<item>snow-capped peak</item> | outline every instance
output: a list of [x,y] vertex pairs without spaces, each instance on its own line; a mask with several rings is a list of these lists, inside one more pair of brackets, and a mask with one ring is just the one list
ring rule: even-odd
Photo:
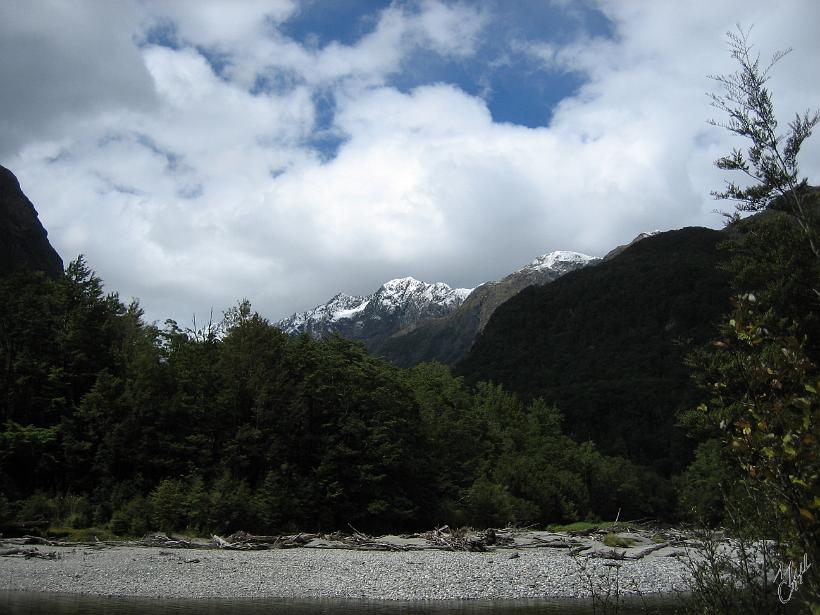
[[546,269],[561,271],[579,268],[585,266],[595,259],[595,257],[572,251],[555,251],[538,257],[521,270],[535,270],[540,271]]
[[381,304],[390,311],[397,307],[401,307],[411,301],[419,305],[425,305],[436,304],[447,307],[460,304],[473,289],[453,289],[448,285],[442,282],[426,283],[411,277],[404,277],[391,280],[384,283],[374,296],[378,297]]
[[394,279],[384,283],[375,293],[365,297],[355,296],[339,293],[325,304],[282,320],[279,324],[283,331],[292,334],[306,332],[319,336],[339,328],[360,327],[368,320],[396,319],[398,327],[406,326],[422,319],[441,316],[458,307],[473,289],[453,289],[445,283],[427,283],[408,276]]

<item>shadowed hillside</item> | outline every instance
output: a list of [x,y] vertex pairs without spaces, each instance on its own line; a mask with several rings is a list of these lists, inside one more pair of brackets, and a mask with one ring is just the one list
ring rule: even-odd
[[457,309],[440,318],[428,319],[384,339],[381,343],[370,348],[371,352],[387,359],[399,366],[408,367],[422,362],[435,360],[452,366],[466,357],[477,335],[483,330],[497,307],[527,287],[544,285],[550,283],[569,272],[597,263],[599,259],[573,252],[563,252],[559,251],[539,257],[529,265],[497,281],[488,282],[476,288]]
[[720,270],[717,245],[726,235],[706,228],[688,228],[647,237],[609,261],[568,274],[547,286],[527,288],[498,308],[458,370],[472,381],[490,380],[529,398],[542,397],[549,403],[556,403],[564,415],[567,432],[579,441],[593,439],[605,452],[623,454],[666,473],[679,470],[687,463],[689,444],[674,426],[676,409],[692,404],[695,394],[683,361],[688,349],[708,341],[714,334],[714,325],[727,310],[729,291],[727,276]]
[[49,243],[46,231],[40,222],[35,208],[22,191],[18,181],[12,172],[0,165],[0,274],[6,274],[19,269],[30,269],[42,271],[53,278],[61,277],[63,269],[62,259]]

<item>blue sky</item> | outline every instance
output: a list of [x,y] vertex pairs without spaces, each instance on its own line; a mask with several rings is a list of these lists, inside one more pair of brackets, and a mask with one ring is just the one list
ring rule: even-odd
[[[517,0],[513,2],[484,2],[479,6],[489,17],[482,36],[473,54],[468,58],[445,56],[423,47],[416,50],[403,61],[402,69],[388,80],[389,84],[404,92],[428,83],[449,83],[472,95],[484,97],[494,121],[518,124],[532,128],[549,124],[554,106],[564,98],[572,95],[583,81],[579,76],[568,70],[544,71],[541,63],[521,49],[510,49],[510,40],[526,41],[530,40],[549,41],[557,45],[570,42],[579,36],[611,37],[613,33],[607,16],[590,3],[578,2],[572,10],[540,0]],[[334,42],[350,45],[373,31],[377,26],[376,13],[392,6],[390,1],[342,0],[336,2],[310,2],[297,14],[282,25],[281,32],[305,45],[322,47]],[[412,2],[391,3],[415,12],[420,10],[420,3]]]
[[[724,179],[711,162],[737,143],[705,121],[714,115],[705,93],[715,87],[706,75],[734,70],[725,48],[725,33],[739,23],[754,25],[752,38],[764,56],[787,45],[795,49],[774,70],[771,85],[782,121],[820,101],[818,73],[820,5],[812,0],[750,1],[493,0],[464,2],[444,0],[184,0],[60,1],[0,2],[0,162],[13,171],[36,206],[55,246],[67,261],[82,252],[112,290],[140,299],[150,319],[174,318],[189,325],[193,314],[219,313],[244,296],[272,320],[321,303],[337,293],[368,294],[386,280],[407,275],[466,288],[501,277],[546,252],[561,249],[599,255],[647,230],[722,224],[710,194]],[[817,176],[820,156],[815,138],[804,145],[803,170],[810,179]]]

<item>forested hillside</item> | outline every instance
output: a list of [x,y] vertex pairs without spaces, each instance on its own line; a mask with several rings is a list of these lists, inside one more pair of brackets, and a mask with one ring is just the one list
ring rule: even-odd
[[559,251],[540,256],[528,265],[506,276],[501,280],[485,283],[475,288],[460,306],[445,316],[428,319],[385,338],[380,344],[370,347],[372,352],[389,360],[397,365],[408,367],[426,361],[437,361],[453,366],[466,357],[476,337],[484,328],[497,307],[527,287],[548,284],[569,272],[597,263],[598,259],[574,252]]
[[290,338],[242,302],[204,330],[187,330],[170,320],[161,328],[143,321],[138,304],[124,305],[80,258],[57,281],[34,273],[5,276],[0,283],[0,389],[2,393],[0,444],[0,524],[6,533],[56,524],[107,527],[119,534],[140,534],[150,529],[205,531],[247,530],[268,533],[289,529],[339,529],[351,524],[363,530],[428,528],[435,523],[488,525],[560,522],[584,517],[641,516],[666,515],[672,507],[666,482],[622,458],[602,456],[591,444],[577,444],[562,433],[560,413],[541,401],[526,403],[494,386],[467,387],[444,366],[425,364],[406,371],[368,356],[363,345],[338,338],[317,341],[305,336]]
[[626,456],[652,466],[665,475],[682,470],[692,451],[684,433],[675,427],[677,410],[694,405],[699,396],[683,362],[688,353],[711,338],[729,303],[729,277],[720,268],[722,257],[717,244],[727,236],[723,233],[703,228],[688,228],[647,237],[606,262],[571,273],[544,287],[529,287],[499,307],[458,371],[472,381],[493,381],[529,400],[541,397],[564,413],[568,433],[578,441],[593,440],[602,450]]

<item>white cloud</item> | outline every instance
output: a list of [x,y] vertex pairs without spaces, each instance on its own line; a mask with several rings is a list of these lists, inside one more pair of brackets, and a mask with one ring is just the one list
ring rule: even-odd
[[[791,45],[797,50],[777,67],[772,82],[777,108],[788,113],[818,104],[820,89],[812,73],[820,47],[813,30],[820,10],[810,2],[723,4],[616,2],[601,2],[615,32],[612,40],[583,35],[571,46],[530,40],[527,52],[544,60],[544,79],[557,69],[583,75],[583,86],[556,109],[550,126],[534,129],[494,122],[485,102],[451,85],[435,83],[402,92],[390,84],[419,49],[463,62],[475,61],[484,37],[493,36],[493,17],[467,4],[428,2],[392,5],[377,16],[373,30],[352,44],[319,47],[287,38],[278,26],[300,9],[295,2],[233,3],[143,2],[119,15],[104,3],[34,3],[30,14],[0,4],[0,41],[24,41],[26,52],[2,60],[4,83],[20,84],[18,98],[0,92],[0,134],[6,134],[4,163],[19,176],[64,259],[83,252],[111,287],[141,298],[150,318],[176,317],[187,324],[193,312],[219,311],[245,296],[273,319],[322,302],[336,292],[367,293],[387,278],[408,275],[466,286],[501,276],[552,249],[572,249],[601,254],[643,230],[695,224],[721,225],[707,191],[720,185],[720,174],[710,163],[732,143],[725,134],[708,126],[707,73],[733,70],[721,37],[737,20],[757,24],[752,36],[764,50]],[[336,107],[331,133],[345,138],[335,158],[323,160],[312,144],[319,118],[314,98],[321,91],[333,97]],[[146,44],[142,26],[175,24],[178,49]],[[52,83],[27,84],[22,65],[65,73]],[[805,144],[804,173],[816,179],[820,152],[816,139]],[[512,70],[522,40],[511,36],[504,70]],[[261,76],[285,84],[266,93],[251,89]],[[218,75],[203,53],[219,55],[226,64]],[[64,29],[58,19],[75,19],[77,30]]]

